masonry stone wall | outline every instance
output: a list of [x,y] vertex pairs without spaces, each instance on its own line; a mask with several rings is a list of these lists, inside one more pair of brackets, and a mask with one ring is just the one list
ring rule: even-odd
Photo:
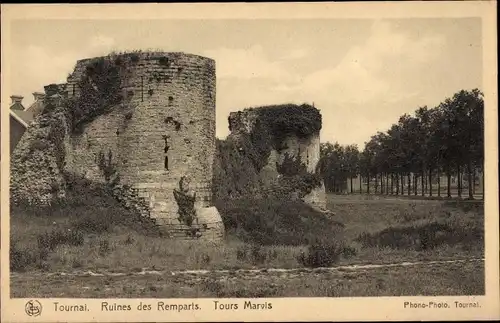
[[[60,109],[52,115],[52,119],[42,114],[37,116],[24,133],[11,155],[10,180],[10,199],[15,204],[25,201],[33,205],[46,205],[57,199],[65,197],[65,182],[61,166],[70,150],[69,145],[69,137],[70,127],[64,114]],[[60,105],[61,97],[56,97],[49,100],[56,106]]]
[[[315,173],[320,159],[320,137],[319,132],[305,138],[303,138],[293,135],[289,135],[284,138],[282,142],[282,146],[280,150],[272,149],[268,158],[267,163],[260,172],[264,182],[272,183],[274,181],[271,177],[279,175],[276,169],[276,162],[282,163],[287,155],[291,157],[298,157],[301,162],[306,165],[307,171],[311,173]],[[258,109],[248,109],[236,112],[231,112],[228,119],[232,137],[236,138],[243,133],[250,133],[256,125],[259,114]],[[306,195],[303,200],[308,204],[322,208],[326,208],[326,196],[324,184],[320,185],[322,186],[313,189],[310,194]]]
[[[121,183],[130,185],[149,203],[152,217],[157,218],[159,223],[165,226],[180,227],[183,231],[186,227],[177,220],[178,207],[173,195],[173,190],[179,187],[179,181],[182,176],[188,176],[191,180],[191,188],[196,191],[197,199],[195,205],[197,209],[209,208],[219,223],[221,219],[212,204],[211,191],[213,158],[215,151],[215,102],[216,80],[214,59],[183,53],[148,52],[106,57],[106,59],[120,60],[121,90],[124,102],[111,108],[109,112],[86,124],[81,132],[71,135],[70,142],[72,149],[66,160],[66,169],[71,172],[82,174],[91,179],[104,180],[97,163],[99,154],[103,154],[107,159],[111,155],[111,162],[119,175]],[[80,95],[78,84],[85,73],[86,67],[92,60],[78,60],[74,72],[68,77],[66,89],[69,98]],[[217,227],[218,233],[223,232],[223,227]]]

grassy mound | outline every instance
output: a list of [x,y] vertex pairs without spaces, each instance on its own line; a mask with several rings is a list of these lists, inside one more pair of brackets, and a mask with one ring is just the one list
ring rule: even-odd
[[343,224],[333,221],[320,212],[299,200],[295,201],[266,198],[260,199],[243,198],[231,200],[220,200],[215,204],[221,214],[227,233],[243,241],[263,245],[303,245],[326,242],[334,240],[342,240]]
[[33,267],[42,269],[46,266],[45,261],[58,247],[63,245],[72,246],[82,246],[86,238],[90,238],[116,231],[132,232],[149,236],[161,236],[161,232],[152,220],[141,216],[137,213],[124,207],[112,197],[106,186],[82,179],[69,185],[66,198],[50,205],[43,207],[36,207],[25,204],[12,205],[11,222],[15,224],[11,226],[11,244],[10,253],[12,270],[23,270]]

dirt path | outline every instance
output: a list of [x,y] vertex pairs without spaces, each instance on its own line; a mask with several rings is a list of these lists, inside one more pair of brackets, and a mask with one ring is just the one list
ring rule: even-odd
[[226,270],[186,270],[176,271],[143,269],[142,271],[118,272],[107,271],[77,270],[70,272],[40,272],[18,273],[11,273],[11,278],[16,278],[28,276],[35,277],[45,276],[46,277],[55,276],[78,277],[111,277],[136,275],[140,276],[149,275],[167,275],[176,276],[183,275],[198,276],[215,274],[220,275],[232,275],[236,274],[240,276],[260,274],[281,274],[312,273],[320,273],[340,271],[354,271],[397,267],[409,267],[422,266],[426,267],[450,264],[484,262],[484,258],[471,258],[469,259],[441,260],[412,262],[404,262],[384,264],[370,264],[348,265],[332,267],[306,268],[270,268],[248,269]]

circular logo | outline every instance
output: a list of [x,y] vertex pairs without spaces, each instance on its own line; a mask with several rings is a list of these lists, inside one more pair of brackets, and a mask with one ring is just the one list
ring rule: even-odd
[[42,310],[42,306],[40,302],[36,300],[31,300],[27,302],[25,306],[25,311],[28,316],[33,316],[35,317],[40,315]]

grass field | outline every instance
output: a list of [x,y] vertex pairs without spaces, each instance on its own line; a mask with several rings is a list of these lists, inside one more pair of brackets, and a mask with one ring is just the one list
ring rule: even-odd
[[192,274],[180,275],[165,274],[161,275],[133,275],[102,277],[89,277],[53,276],[41,278],[26,275],[13,277],[10,282],[15,297],[53,297],[110,298],[114,297],[125,298],[194,298],[213,297],[222,298],[241,297],[245,298],[264,297],[335,297],[388,296],[484,295],[484,271],[483,262],[478,263],[463,263],[428,266],[382,268],[356,271],[342,270],[330,272],[322,271],[315,272],[305,271],[293,274],[273,274],[269,273],[241,274],[233,272],[228,275],[219,274],[215,272],[207,275],[196,275]]
[[[262,244],[242,240],[230,229],[224,244],[194,243],[183,243],[166,239],[153,230],[142,230],[126,225],[83,231],[74,223],[81,223],[81,209],[73,207],[74,213],[62,212],[34,217],[14,209],[11,219],[11,235],[14,248],[10,258],[17,257],[16,277],[11,280],[12,297],[34,296],[41,297],[183,297],[322,296],[457,295],[484,294],[484,269],[482,263],[462,265],[450,264],[436,266],[407,268],[391,267],[350,272],[314,274],[310,273],[295,277],[266,274],[257,279],[233,276],[216,277],[218,272],[208,277],[160,276],[79,277],[43,276],[43,273],[81,270],[136,273],[146,269],[169,271],[189,269],[206,269],[211,270],[247,268],[304,268],[299,256],[308,251],[308,245]],[[362,264],[385,264],[409,261],[416,261],[479,258],[484,257],[483,235],[484,227],[484,210],[481,202],[412,201],[386,198],[364,199],[333,195],[328,198],[328,208],[335,212],[334,221],[343,227],[342,231],[332,231],[332,237],[325,236],[323,241],[336,240],[341,233],[350,254],[338,258],[335,265]],[[42,274],[35,279],[30,275]]]

